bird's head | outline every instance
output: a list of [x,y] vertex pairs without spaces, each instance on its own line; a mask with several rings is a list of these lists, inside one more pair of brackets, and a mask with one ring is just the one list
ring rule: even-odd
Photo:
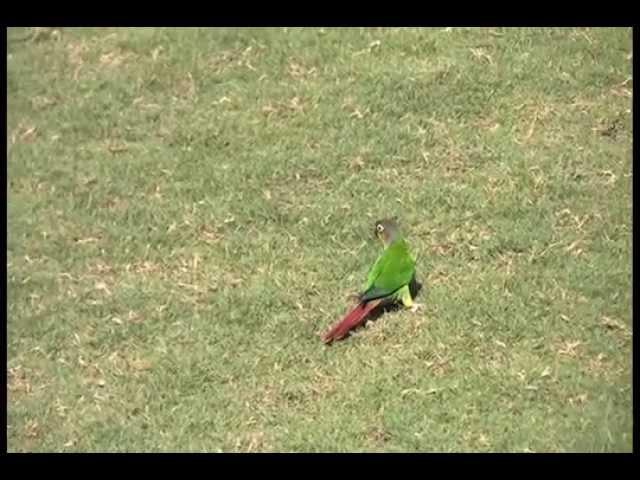
[[392,243],[398,238],[400,234],[398,224],[396,218],[387,218],[375,222],[375,234],[378,239],[383,243],[384,247],[388,246]]

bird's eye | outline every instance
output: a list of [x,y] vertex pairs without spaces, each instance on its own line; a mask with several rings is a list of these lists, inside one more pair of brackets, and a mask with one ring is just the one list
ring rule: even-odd
[[377,227],[376,228],[379,233],[381,233],[385,230],[384,229],[383,225],[379,224],[375,226]]

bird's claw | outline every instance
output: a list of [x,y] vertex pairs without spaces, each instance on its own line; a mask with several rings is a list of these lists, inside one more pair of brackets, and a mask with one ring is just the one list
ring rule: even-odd
[[423,304],[417,303],[414,302],[412,306],[410,307],[410,311],[414,313],[418,311],[418,310],[423,308]]
[[358,293],[350,293],[349,295],[348,293],[347,299],[355,302],[359,302],[361,298],[361,295]]

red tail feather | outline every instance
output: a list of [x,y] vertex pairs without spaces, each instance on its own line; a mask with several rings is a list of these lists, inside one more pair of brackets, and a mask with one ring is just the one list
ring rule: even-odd
[[339,340],[345,337],[348,332],[362,323],[367,315],[377,306],[382,302],[379,298],[365,303],[360,303],[353,309],[338,323],[329,331],[323,336],[324,343],[329,343],[334,340]]

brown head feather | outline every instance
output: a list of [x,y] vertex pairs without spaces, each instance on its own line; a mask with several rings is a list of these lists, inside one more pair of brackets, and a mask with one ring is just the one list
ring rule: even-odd
[[375,236],[381,240],[385,247],[391,244],[399,237],[400,233],[398,224],[396,218],[386,218],[375,222]]

